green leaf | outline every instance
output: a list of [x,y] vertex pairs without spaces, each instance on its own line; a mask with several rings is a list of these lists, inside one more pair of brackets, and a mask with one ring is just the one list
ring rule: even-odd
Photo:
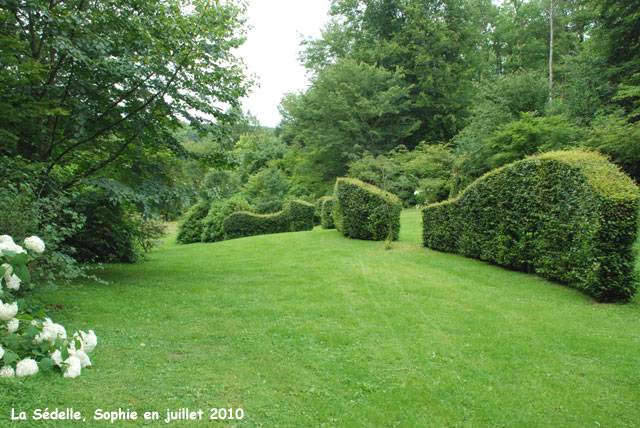
[[8,365],[19,359],[19,356],[15,353],[11,351],[6,351],[4,356],[3,359],[5,365]]
[[50,369],[54,366],[55,366],[55,362],[50,358],[47,357],[42,359],[39,363],[39,367],[41,371],[46,371]]

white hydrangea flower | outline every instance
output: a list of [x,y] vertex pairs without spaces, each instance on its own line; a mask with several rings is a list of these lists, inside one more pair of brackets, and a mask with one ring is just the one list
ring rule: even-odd
[[2,359],[5,353],[4,349],[0,346],[0,359]]
[[53,322],[50,318],[45,318],[42,331],[33,339],[37,343],[47,342],[53,345],[56,339],[60,338],[65,339],[67,338],[66,332],[65,328],[61,325]]
[[15,376],[15,372],[12,366],[5,366],[0,369],[0,378],[10,378]]
[[50,356],[50,357],[55,363],[58,367],[60,367],[63,361],[62,360],[62,356],[60,351],[59,350],[55,350]]
[[82,366],[80,359],[72,355],[63,362],[68,365],[63,377],[70,378],[74,378],[78,377],[81,373]]
[[80,362],[81,363],[81,367],[83,368],[91,366],[91,362],[87,354],[82,350],[77,350],[75,351],[69,350],[69,354],[73,357],[77,358]]
[[6,303],[4,305],[0,299],[0,320],[7,321],[12,319],[16,315],[18,310],[17,304],[16,302],[10,303],[12,304]]
[[26,251],[20,246],[16,244],[11,240],[11,241],[0,242],[0,250],[5,250],[10,251],[17,254],[18,253],[25,253]]
[[38,374],[38,366],[36,361],[30,358],[26,358],[18,363],[17,364],[15,372],[16,376],[21,377]]
[[5,263],[0,266],[6,269],[4,276],[5,274],[5,279],[7,279],[13,272],[13,267],[10,265],[6,263]]
[[45,245],[44,243],[39,237],[35,236],[27,237],[24,241],[25,247],[30,251],[32,251],[38,254],[42,253],[45,249]]
[[92,329],[87,333],[81,330],[78,336],[78,333],[74,334],[74,338],[79,338],[82,344],[81,349],[88,354],[92,352],[95,348],[97,344],[97,337]]
[[18,330],[19,326],[19,320],[15,318],[12,318],[7,324],[8,333],[11,334]]
[[9,243],[14,244],[13,238],[11,236],[7,235],[0,235],[0,244]]
[[19,290],[21,282],[20,278],[14,274],[11,274],[8,279],[6,275],[5,274],[6,285],[8,289],[16,291]]

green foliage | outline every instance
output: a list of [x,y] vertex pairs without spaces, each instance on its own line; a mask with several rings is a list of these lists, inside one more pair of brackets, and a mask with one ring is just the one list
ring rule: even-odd
[[76,249],[74,256],[79,262],[104,262],[108,263],[125,262],[131,263],[140,260],[145,252],[151,249],[156,241],[164,234],[162,225],[150,219],[145,219],[136,214],[132,208],[126,204],[113,201],[105,192],[98,189],[87,189],[74,200],[72,205],[75,212],[86,219],[84,226],[66,239],[65,244]]
[[534,272],[548,278],[568,284],[601,301],[626,301],[636,292],[637,280],[634,270],[635,254],[632,248],[637,234],[640,192],[633,182],[603,156],[592,152],[578,151],[562,151],[547,153],[526,159],[490,172],[464,190],[457,198],[425,207],[423,214],[423,242],[425,246],[439,250],[459,253],[527,272]]
[[316,225],[320,224],[322,215],[322,207],[324,200],[327,197],[321,197],[316,200],[314,204],[314,224]]
[[348,175],[384,189],[396,195],[402,200],[405,207],[426,202],[436,202],[447,198],[449,194],[449,181],[453,160],[452,154],[446,146],[438,146],[421,144],[413,150],[409,151],[402,147],[387,154],[375,157],[366,153],[362,158],[350,163]]
[[[485,82],[480,88],[471,108],[471,117],[469,123],[453,140],[458,159],[464,156],[464,160],[457,162],[455,168],[458,174],[476,179],[491,169],[490,159],[497,153],[491,143],[492,139],[498,131],[508,123],[520,120],[522,113],[529,112],[536,115],[543,115],[548,98],[548,83],[544,74],[537,71],[521,71],[513,74],[502,76],[494,80]],[[454,184],[454,190],[463,187]]]
[[640,121],[632,122],[618,110],[611,114],[597,117],[593,122],[591,127],[588,131],[588,137],[585,142],[585,146],[598,150],[607,155],[628,174],[638,182],[640,182]]
[[334,220],[336,228],[345,236],[350,238],[380,241],[389,239],[397,241],[400,227],[400,214],[402,210],[402,203],[398,197],[373,185],[351,178],[338,178],[334,190]]
[[323,229],[334,229],[335,227],[333,216],[333,212],[334,198],[330,196],[326,196],[319,199],[321,207],[321,225]]
[[282,209],[283,203],[290,188],[291,184],[287,176],[280,168],[272,165],[268,165],[261,169],[256,173],[248,178],[248,180],[243,187],[241,191],[241,196],[245,197],[255,208],[258,213],[266,213],[278,211]]
[[238,172],[242,180],[246,180],[248,176],[255,174],[268,164],[269,161],[280,159],[284,157],[290,152],[290,148],[269,129],[263,128],[246,134],[241,135],[235,144],[232,153],[239,165]]
[[314,225],[313,219],[314,211],[314,205],[304,201],[293,200],[286,203],[282,211],[270,214],[256,214],[248,212],[237,212],[230,215],[223,220],[223,228],[226,238],[230,239],[258,235],[299,231],[308,230],[312,230]]
[[327,182],[345,174],[350,155],[360,155],[364,150],[376,154],[386,152],[401,143],[418,129],[421,120],[408,114],[412,104],[409,85],[403,82],[403,74],[400,70],[389,71],[375,65],[370,65],[346,58],[323,70],[306,93],[297,96],[289,95],[281,102],[285,120],[282,125],[284,138],[304,145],[305,169]]
[[242,211],[251,211],[253,208],[246,200],[239,197],[231,197],[233,198],[214,202],[211,206],[207,215],[202,221],[202,231],[201,242],[217,242],[225,239],[223,227],[223,223],[224,219],[235,212]]
[[193,243],[201,241],[203,232],[203,221],[208,214],[210,207],[209,201],[200,201],[190,208],[179,225],[177,236],[177,242],[183,244]]
[[215,201],[227,199],[239,192],[241,186],[241,182],[237,175],[226,170],[212,169],[206,173],[202,184],[200,187],[200,197],[209,201]]
[[493,169],[537,153],[569,148],[577,145],[580,139],[581,129],[574,126],[563,116],[555,116],[539,117],[531,113],[523,113],[520,118],[501,127],[493,134],[487,144],[488,166]]
[[195,8],[190,1],[126,0],[115,2],[88,2],[76,0],[52,2],[38,0],[4,2],[0,17],[3,44],[0,59],[0,81],[4,89],[0,95],[0,109],[14,113],[0,117],[0,132],[9,143],[2,150],[12,155],[20,154],[32,161],[46,164],[45,175],[58,174],[63,188],[69,188],[98,173],[118,159],[125,158],[133,164],[155,151],[179,152],[178,144],[166,129],[178,127],[184,118],[201,132],[211,121],[202,119],[207,114],[223,123],[231,118],[217,106],[221,103],[236,105],[247,89],[240,61],[230,53],[243,42],[241,30],[243,7],[235,2],[199,1]]

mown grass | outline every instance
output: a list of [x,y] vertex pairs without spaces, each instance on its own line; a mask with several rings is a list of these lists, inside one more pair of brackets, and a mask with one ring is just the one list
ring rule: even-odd
[[[49,301],[65,307],[53,316],[70,329],[95,329],[100,341],[92,356],[94,366],[74,381],[55,375],[41,375],[25,379],[0,380],[0,426],[47,426],[41,422],[10,422],[10,408],[30,412],[36,408],[75,408],[88,419],[83,425],[109,425],[91,421],[95,409],[151,411],[184,408],[208,410],[213,407],[243,408],[244,419],[231,424],[247,426],[439,426],[443,425],[574,426],[637,426],[640,422],[640,305],[638,299],[626,305],[599,304],[574,290],[541,279],[455,255],[434,252],[420,247],[420,221],[417,209],[403,212],[401,239],[386,251],[383,243],[344,239],[333,229],[246,238],[219,243],[178,246],[170,240],[143,264],[110,266],[101,273],[110,286],[87,283],[64,287],[49,294]],[[204,422],[174,423],[175,426],[201,426]]]

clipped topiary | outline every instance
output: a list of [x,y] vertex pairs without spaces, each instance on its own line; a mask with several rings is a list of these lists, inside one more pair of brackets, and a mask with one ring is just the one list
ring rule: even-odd
[[244,198],[234,197],[229,199],[214,202],[211,207],[207,215],[202,222],[202,227],[201,242],[216,242],[224,240],[223,220],[232,213],[240,211],[251,211],[253,208]]
[[304,201],[293,200],[286,203],[283,210],[279,212],[270,214],[257,214],[244,211],[236,212],[230,215],[223,220],[223,228],[226,239],[231,239],[257,235],[298,231],[313,229],[314,205]]
[[433,249],[459,253],[527,272],[533,272],[576,288],[600,301],[626,301],[635,293],[637,281],[634,269],[635,256],[633,246],[637,234],[640,191],[632,180],[600,154],[579,150],[551,152],[536,156],[496,169],[477,180],[464,190],[457,198],[426,206],[423,211],[423,244]]
[[189,209],[181,223],[179,225],[176,239],[178,243],[183,244],[201,242],[203,227],[203,220],[208,214],[210,207],[209,203],[205,201],[200,201],[194,205]]
[[329,196],[325,196],[319,199],[321,203],[321,225],[323,229],[334,229],[335,227],[333,216],[333,197]]
[[359,180],[350,178],[337,178],[334,190],[334,203],[333,210],[335,227],[345,236],[351,238],[380,241],[388,239],[390,235],[394,241],[398,239],[400,224],[400,216],[402,209],[402,203],[398,197],[377,187]]

